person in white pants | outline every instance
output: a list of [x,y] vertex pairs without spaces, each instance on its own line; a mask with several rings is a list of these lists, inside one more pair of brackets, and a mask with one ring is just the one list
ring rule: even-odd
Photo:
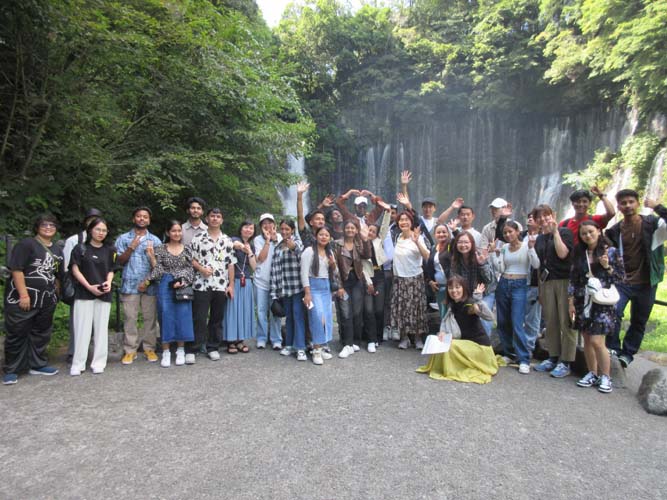
[[114,276],[113,269],[116,253],[114,247],[105,245],[108,229],[106,222],[101,217],[97,217],[88,224],[86,242],[77,245],[72,252],[71,261],[71,271],[76,284],[75,291],[74,323],[75,341],[75,348],[70,373],[74,377],[85,371],[91,337],[94,328],[94,354],[90,365],[94,374],[103,373],[107,363],[108,347],[108,324],[111,306],[111,284]]

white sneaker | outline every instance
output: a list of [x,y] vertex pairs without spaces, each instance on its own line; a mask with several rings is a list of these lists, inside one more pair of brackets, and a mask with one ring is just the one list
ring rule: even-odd
[[283,348],[281,343],[279,342],[275,342],[277,343],[273,343],[272,348],[274,350],[278,350],[279,352]]
[[369,343],[368,342],[367,351],[370,353],[375,353],[376,351],[376,344],[373,342]]
[[292,348],[291,346],[287,346],[283,348],[282,349],[279,354],[283,356],[290,356],[292,353]]
[[219,361],[220,359],[220,355],[218,351],[212,351],[208,353],[210,360],[215,361]]
[[390,340],[391,333],[391,329],[389,326],[385,326],[383,330],[383,335],[382,339],[383,341],[387,341]]
[[392,328],[391,332],[391,336],[392,340],[397,341],[401,340],[400,339],[400,332],[398,329],[394,328]]
[[407,337],[401,341],[400,342],[398,346],[399,349],[408,349],[410,346],[410,342],[408,338]]
[[355,352],[356,352],[360,351],[360,347],[358,345],[354,344],[353,343],[352,347],[354,351]]
[[321,356],[323,360],[329,360],[333,358],[333,356],[330,352],[323,349],[321,349]]
[[423,349],[424,345],[422,340],[420,336],[418,336],[415,340],[415,348],[418,349]]
[[307,361],[307,356],[305,350],[298,350],[297,353],[297,361]]
[[80,376],[81,374],[81,370],[73,368],[71,368],[70,371],[70,375],[73,376]]
[[189,353],[185,355],[185,364],[190,365],[194,365],[196,361],[196,357],[194,353]]
[[92,373],[95,374],[102,374],[104,371],[104,369],[98,368],[92,368]]
[[168,350],[166,350],[162,352],[161,366],[165,368],[167,368],[171,366],[171,352]]
[[266,342],[264,341],[257,341],[256,346],[257,349],[265,349],[266,345]]
[[518,370],[520,374],[529,374],[530,372],[530,364],[528,363],[520,363],[519,368],[519,370]]
[[175,365],[180,366],[184,365],[186,361],[186,356],[184,350],[184,348],[178,348],[176,352],[176,354]]
[[324,363],[322,355],[322,349],[320,348],[315,348],[317,349],[313,349],[312,358],[313,363],[316,365],[323,365]]
[[348,345],[344,346],[340,353],[338,355],[339,358],[344,359],[348,358],[350,355],[354,354],[354,350],[352,346],[346,346]]

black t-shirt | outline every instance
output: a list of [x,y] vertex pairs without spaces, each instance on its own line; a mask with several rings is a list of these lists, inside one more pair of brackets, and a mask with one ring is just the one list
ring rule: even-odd
[[[88,244],[78,244],[72,251],[70,267],[75,263],[90,285],[98,285],[106,281],[107,276],[113,269],[116,253],[114,248],[105,245],[98,248]],[[75,300],[90,300],[99,299],[106,302],[111,302],[112,296],[111,291],[98,297],[90,292],[73,277],[75,284]]]
[[569,229],[563,228],[558,228],[562,240],[569,251],[568,255],[566,259],[560,259],[556,253],[553,234],[542,234],[538,235],[535,246],[536,252],[540,260],[540,274],[546,268],[549,272],[547,280],[565,279],[569,279],[571,260],[574,244],[573,234]]
[[457,323],[461,331],[461,339],[472,341],[480,345],[489,346],[491,345],[489,337],[486,333],[482,324],[479,316],[475,314],[468,314],[466,305],[475,303],[471,301],[464,302],[452,302],[447,306],[451,308]]
[[[55,283],[56,279],[62,279],[63,274],[64,258],[62,249],[53,243],[47,250],[36,238],[26,238],[14,246],[7,267],[12,271],[22,271],[25,277],[25,282],[31,303],[31,309],[54,306],[58,300]],[[8,304],[19,304],[19,294],[12,279],[9,283],[6,293],[6,300]]]

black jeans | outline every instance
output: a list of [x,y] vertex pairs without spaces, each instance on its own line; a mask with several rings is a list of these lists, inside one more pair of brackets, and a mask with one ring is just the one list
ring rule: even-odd
[[341,341],[344,346],[351,346],[355,343],[360,343],[362,338],[363,320],[364,298],[365,291],[362,282],[358,280],[352,269],[347,279],[344,283],[343,287],[348,296],[346,299],[337,298],[340,314],[340,322],[342,326],[342,332]]
[[[639,349],[645,332],[646,324],[648,320],[655,301],[657,286],[643,285],[636,285],[618,284],[616,286],[620,295],[620,299],[616,306],[616,312],[618,319],[614,333],[606,337],[606,344],[609,349],[613,349],[620,355],[627,355],[631,361]],[[630,325],[624,338],[622,348],[620,342],[620,329],[624,311],[628,302],[631,304],[630,315]]]
[[385,324],[384,318],[385,314],[385,284],[386,286],[385,277],[385,271],[381,270],[376,270],[372,279],[376,294],[372,299],[373,303],[373,311],[375,323],[375,341],[381,341],[383,337],[383,331]]
[[198,353],[202,345],[206,345],[206,352],[216,351],[219,349],[222,337],[222,323],[226,306],[227,297],[226,292],[220,291],[194,291],[193,310],[193,318],[195,341],[187,343],[187,353]]
[[4,349],[5,349],[4,372],[8,374],[13,373],[18,373],[32,369],[44,368],[47,364],[46,350],[51,338],[53,319],[56,306],[55,304],[40,308],[24,311],[16,304],[9,304],[5,303],[4,311],[6,335]]

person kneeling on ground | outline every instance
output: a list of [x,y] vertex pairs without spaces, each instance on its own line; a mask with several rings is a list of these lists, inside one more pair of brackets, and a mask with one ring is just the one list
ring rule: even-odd
[[439,380],[451,380],[463,382],[472,382],[482,384],[490,382],[493,375],[497,374],[498,366],[494,352],[481,321],[493,317],[492,313],[482,300],[484,285],[479,285],[472,297],[468,290],[467,280],[460,276],[454,275],[447,280],[447,295],[446,299],[448,310],[441,323],[439,337],[442,342],[446,333],[452,334],[454,338],[448,352],[431,355],[427,364],[418,368],[417,373],[428,373],[431,378]]

